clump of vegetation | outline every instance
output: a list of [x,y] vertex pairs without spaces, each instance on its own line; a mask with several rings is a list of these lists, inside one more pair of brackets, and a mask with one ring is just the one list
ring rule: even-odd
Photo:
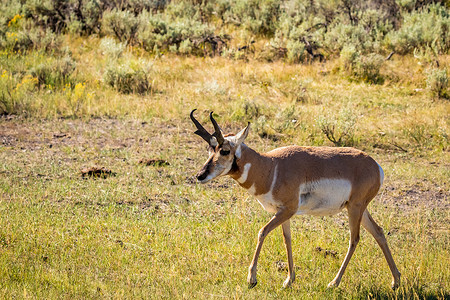
[[142,14],[141,19],[141,26],[137,34],[138,43],[144,47],[147,51],[159,53],[165,51],[169,51],[173,53],[188,54],[192,54],[202,56],[220,54],[226,44],[228,37],[224,35],[216,35],[214,32],[214,27],[194,19],[180,18],[175,20],[171,20],[161,15]]
[[355,47],[350,46],[348,47],[344,47],[341,52],[340,63],[341,61],[341,69],[345,74],[349,75],[352,79],[369,83],[375,83],[373,84],[383,83],[384,79],[382,75],[380,74],[380,70],[384,62],[384,57],[378,54],[374,53],[370,53],[366,55],[361,54],[361,52],[356,50]]
[[450,14],[448,10],[445,6],[436,3],[412,11],[403,15],[403,25],[397,30],[390,31],[387,35],[385,42],[389,48],[397,53],[403,54],[412,53],[417,48],[430,48],[437,53],[448,53],[450,46],[450,39],[448,33],[450,26]]
[[140,25],[139,20],[132,12],[115,9],[114,10],[108,11],[103,14],[102,21],[102,25],[103,31],[107,34],[117,37],[120,41],[126,43],[135,42],[137,33]]
[[220,3],[222,11],[222,20],[226,23],[241,26],[252,33],[270,36],[275,33],[279,17],[282,11],[281,6],[283,1],[277,0],[264,0],[260,1],[256,0],[233,0],[226,4],[226,8],[224,3]]
[[378,54],[374,53],[370,53],[367,55],[362,55],[358,57],[353,68],[353,76],[365,82],[377,84],[383,83],[384,79],[380,73],[380,70],[384,62],[384,57]]
[[17,14],[6,24],[8,25],[0,30],[0,46],[6,49],[10,52],[26,52],[32,50],[42,50],[48,53],[59,51],[61,47],[62,39],[60,35],[58,35],[50,29],[44,29],[34,26],[31,20],[25,19],[23,15]]
[[[38,27],[48,43],[52,38],[51,33],[68,33],[82,35],[100,34],[113,36],[122,42],[141,46],[147,51],[155,53],[166,51],[182,54],[192,54],[204,56],[208,54],[233,53],[232,57],[240,59],[244,56],[240,51],[230,51],[228,40],[232,34],[237,40],[258,39],[270,40],[258,53],[259,58],[268,60],[283,59],[293,63],[303,63],[338,55],[344,47],[354,47],[363,54],[371,53],[384,54],[394,51],[401,54],[411,53],[417,48],[431,48],[438,53],[447,53],[450,47],[450,41],[447,34],[450,22],[449,14],[444,5],[438,3],[430,4],[426,1],[411,8],[407,4],[394,1],[382,2],[374,0],[364,1],[339,1],[335,2],[321,1],[240,0],[230,1],[217,0],[205,2],[176,1],[172,2],[161,0],[147,1],[139,0],[111,1],[95,0],[43,1],[25,0],[19,3],[11,0],[7,0],[7,8],[0,12],[0,16],[7,27],[26,30],[7,33],[4,27],[0,29],[0,40],[6,45],[22,48],[26,48],[39,42],[28,33]],[[237,46],[240,50],[246,46]]]
[[349,107],[344,107],[335,115],[333,114],[323,115],[318,118],[318,125],[325,136],[330,141],[336,146],[340,147],[345,146],[353,146],[357,143],[357,138],[355,134],[356,130],[355,127],[357,119]]
[[[163,0],[155,1],[135,0],[117,1],[95,0],[89,0],[81,1],[77,0],[59,1],[41,1],[27,0],[22,2],[22,6],[16,8],[25,14],[39,27],[51,30],[58,33],[70,32],[75,34],[88,35],[101,32],[102,28],[102,22],[104,15],[109,15],[113,12],[120,14],[119,12],[125,12],[125,14],[131,14],[130,17],[135,17],[144,11],[156,10],[164,7],[167,1]],[[8,5],[16,1],[8,0]]]
[[426,81],[427,87],[433,97],[439,98],[450,99],[450,90],[449,82],[448,73],[446,68],[432,68],[427,71],[427,77]]
[[114,88],[119,92],[125,94],[130,94],[134,93],[143,95],[148,93],[152,90],[150,74],[148,68],[147,69],[134,63],[124,63],[118,62],[109,66],[108,66],[104,74],[103,78],[106,84]]
[[62,58],[51,58],[47,60],[32,68],[31,73],[33,76],[37,78],[39,86],[45,88],[53,89],[54,88],[63,88],[67,84],[71,84],[76,83],[72,75],[76,68],[76,63],[70,56],[66,56]]
[[100,48],[102,52],[103,55],[110,59],[115,60],[119,59],[123,54],[124,53],[126,48],[126,43],[116,42],[115,38],[109,37],[108,36],[103,38],[100,42]]
[[86,83],[80,82],[73,86],[70,84],[66,84],[66,86],[63,90],[69,110],[66,115],[76,116],[80,117],[88,113],[87,109],[91,106],[93,98],[93,94],[86,89]]
[[28,111],[28,107],[32,99],[32,93],[36,87],[38,83],[38,79],[30,75],[26,75],[22,77],[18,74],[12,74],[5,70],[4,69],[0,77],[0,115],[18,114],[22,114],[27,115]]

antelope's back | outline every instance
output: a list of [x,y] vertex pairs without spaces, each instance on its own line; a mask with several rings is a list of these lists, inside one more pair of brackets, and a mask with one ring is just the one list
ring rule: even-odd
[[325,180],[338,181],[347,180],[351,187],[351,193],[365,193],[364,197],[371,197],[375,196],[379,189],[384,175],[380,166],[374,159],[362,151],[348,147],[313,147],[289,146],[272,150],[264,155],[271,158],[278,165],[278,169],[283,171],[279,172],[278,177],[284,185],[284,189],[288,188],[294,190],[302,184],[309,184]]

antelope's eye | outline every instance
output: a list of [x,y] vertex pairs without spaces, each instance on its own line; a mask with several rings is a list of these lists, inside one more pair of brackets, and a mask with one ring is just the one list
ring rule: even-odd
[[229,155],[230,151],[231,150],[222,150],[224,149],[220,150],[220,154],[224,156]]

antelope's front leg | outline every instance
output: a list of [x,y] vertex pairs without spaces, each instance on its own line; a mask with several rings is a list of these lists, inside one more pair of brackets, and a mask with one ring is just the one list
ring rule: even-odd
[[249,288],[253,288],[257,283],[257,263],[262,246],[264,240],[267,235],[274,229],[285,222],[294,214],[286,210],[279,210],[275,215],[259,232],[258,237],[257,246],[250,266],[248,275],[247,280]]

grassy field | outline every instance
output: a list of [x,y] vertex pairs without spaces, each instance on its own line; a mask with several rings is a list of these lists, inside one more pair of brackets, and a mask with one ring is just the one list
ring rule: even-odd
[[[384,84],[376,85],[356,81],[339,71],[339,61],[301,65],[230,60],[223,58],[198,58],[166,55],[151,57],[129,47],[120,61],[147,67],[152,89],[146,94],[124,94],[105,84],[103,75],[112,61],[101,51],[100,40],[93,38],[72,38],[68,44],[77,66],[74,76],[78,81],[69,87],[24,90],[26,112],[2,117],[0,123],[0,298],[159,298],[332,299],[389,298],[412,299],[448,299],[450,295],[450,187],[449,122],[450,102],[433,98],[427,89],[424,63],[417,58],[396,56],[383,65]],[[251,121],[253,126],[246,144],[260,152],[286,145],[333,145],[323,132],[327,128],[346,145],[352,145],[369,153],[383,166],[386,174],[384,188],[368,207],[374,219],[384,228],[392,253],[402,275],[401,287],[395,292],[390,289],[390,273],[382,253],[371,236],[363,230],[361,240],[338,289],[327,290],[326,285],[334,278],[345,255],[349,237],[346,213],[331,217],[294,217],[292,226],[293,250],[297,279],[290,289],[281,289],[288,272],[279,265],[286,257],[280,229],[275,230],[265,241],[258,266],[258,286],[248,291],[246,278],[258,231],[271,217],[256,201],[230,179],[222,178],[206,185],[197,184],[193,176],[207,158],[206,147],[194,131],[188,115],[192,108],[198,108],[197,118],[207,125],[207,113],[213,109],[225,131],[236,132]],[[23,71],[48,59],[38,53],[12,55],[4,53],[0,55],[2,74]],[[108,167],[115,174],[106,178],[82,178],[80,170],[92,166]],[[163,159],[170,164],[151,166],[139,163],[140,159]],[[441,56],[440,64],[448,67],[450,56]],[[326,257],[319,248],[337,252]]]

